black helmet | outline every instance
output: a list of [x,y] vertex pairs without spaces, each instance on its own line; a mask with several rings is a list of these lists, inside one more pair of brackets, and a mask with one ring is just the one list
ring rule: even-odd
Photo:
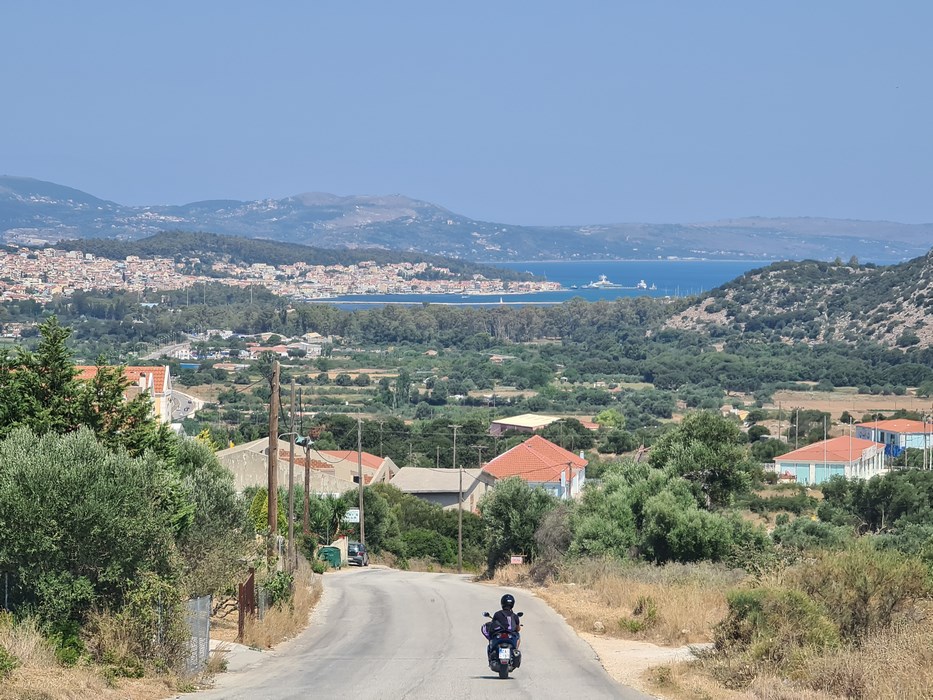
[[506,594],[502,596],[500,603],[503,609],[513,610],[515,602],[514,597],[510,594]]

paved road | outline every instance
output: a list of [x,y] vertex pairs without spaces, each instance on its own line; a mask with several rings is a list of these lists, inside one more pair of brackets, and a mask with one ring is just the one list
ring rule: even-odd
[[[446,574],[406,573],[377,567],[327,575],[324,596],[315,611],[310,629],[245,669],[218,675],[216,689],[195,695],[196,700],[238,700],[310,698],[399,699],[524,698],[538,700],[549,698],[619,698],[623,700],[645,700],[648,696],[616,684],[604,671],[591,648],[576,636],[566,623],[543,602],[518,591],[471,583],[467,578]],[[480,631],[483,610],[495,611],[501,595],[508,590],[517,597],[516,610],[524,611],[523,666],[506,681],[489,670],[485,660],[485,640]]]
[[184,420],[186,417],[193,416],[195,412],[201,409],[204,403],[202,400],[173,388],[172,392],[173,400],[172,421],[176,422]]

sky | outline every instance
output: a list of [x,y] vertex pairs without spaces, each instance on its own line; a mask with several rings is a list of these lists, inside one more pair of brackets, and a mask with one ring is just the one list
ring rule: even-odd
[[321,190],[341,195],[402,194],[438,204],[467,217],[510,224],[683,223],[746,216],[809,216],[933,223],[933,40],[933,4],[927,0],[875,1],[635,0],[408,2],[318,0],[314,2],[56,2],[0,3],[0,173],[48,180],[127,205],[179,204],[208,199],[262,200]]

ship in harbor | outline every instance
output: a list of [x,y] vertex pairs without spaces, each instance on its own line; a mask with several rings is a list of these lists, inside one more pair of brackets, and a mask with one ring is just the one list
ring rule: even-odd
[[584,288],[593,289],[627,289],[642,290],[657,289],[653,283],[650,287],[644,280],[640,280],[635,286],[627,286],[615,283],[609,280],[606,275],[600,275],[598,280],[585,285]]

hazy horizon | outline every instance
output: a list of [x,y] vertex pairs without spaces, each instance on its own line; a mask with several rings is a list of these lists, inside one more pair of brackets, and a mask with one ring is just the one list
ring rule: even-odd
[[632,223],[699,223],[741,218],[823,218],[915,224],[933,222],[928,193],[933,187],[933,145],[928,124],[933,98],[926,67],[933,64],[933,46],[926,36],[933,5],[913,0],[890,6],[856,0],[752,6],[738,0],[706,5],[677,1],[661,4],[596,1],[572,7],[556,2],[473,3],[459,8],[420,1],[391,5],[365,0],[350,5],[286,2],[269,7],[239,2],[128,4],[110,0],[73,5],[9,4],[0,8],[0,67],[8,108],[0,112],[0,163],[5,171],[74,188],[128,206],[176,205],[216,199],[257,200],[314,192],[385,195],[396,192],[480,220],[527,226]]

